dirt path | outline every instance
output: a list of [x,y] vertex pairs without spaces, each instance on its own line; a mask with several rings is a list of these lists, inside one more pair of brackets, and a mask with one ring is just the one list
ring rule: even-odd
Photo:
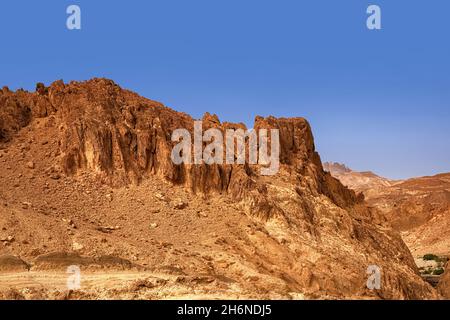
[[0,273],[0,300],[5,299],[90,299],[145,299],[149,300],[170,299],[229,299],[270,298],[284,298],[279,296],[259,296],[242,289],[237,284],[225,285],[206,277],[197,276],[193,277],[146,272],[130,271],[85,272],[80,275],[79,289],[71,291],[69,285],[74,283],[73,275],[62,272],[32,271],[16,273]]
[[[0,289],[5,289],[13,287],[20,290],[20,289],[33,287],[42,287],[47,289],[60,290],[68,290],[68,286],[67,282],[73,282],[74,278],[72,277],[75,275],[62,272],[23,272],[19,273],[0,274]],[[150,278],[159,279],[161,275],[157,275],[147,272],[107,272],[103,273],[97,272],[93,272],[89,273],[81,273],[80,278],[80,286],[82,290],[87,290],[98,287],[111,288],[131,284],[131,283],[140,279],[146,279]],[[170,280],[171,275],[166,275],[161,279]]]

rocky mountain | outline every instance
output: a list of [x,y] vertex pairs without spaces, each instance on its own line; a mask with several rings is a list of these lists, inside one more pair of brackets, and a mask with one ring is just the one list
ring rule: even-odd
[[342,171],[342,165],[330,163],[325,163],[324,168],[345,185],[357,192],[362,192],[368,204],[380,210],[394,228],[402,232],[403,237],[411,250],[416,255],[423,255],[429,253],[446,256],[450,254],[450,210],[450,173],[439,174],[434,176],[414,178],[401,181],[395,181],[365,172],[356,172],[345,167],[346,171]]
[[[396,230],[400,232],[403,239],[413,254],[423,276],[430,282],[439,283],[438,288],[445,297],[450,298],[449,291],[448,271],[440,277],[441,269],[447,270],[442,261],[446,261],[450,256],[450,173],[440,174],[433,176],[414,178],[401,181],[394,181],[377,176],[371,176],[369,182],[359,178],[366,173],[355,172],[347,168],[344,173],[341,165],[328,163],[323,166],[342,182],[358,192],[364,194],[367,203],[373,208],[378,210]],[[433,260],[423,260],[427,256],[434,257],[439,263]],[[424,264],[431,263],[436,265],[431,267],[420,267]]]
[[372,195],[376,195],[379,190],[383,190],[387,187],[389,187],[399,182],[397,181],[391,180],[380,176],[370,171],[360,172],[352,170],[343,164],[336,163],[330,162],[325,162],[323,165],[325,171],[329,172],[335,177],[340,180],[342,184],[355,191],[363,193],[366,197],[370,198]]
[[447,262],[447,264],[445,268],[446,271],[441,278],[438,285],[438,290],[442,296],[446,299],[450,299],[450,262]]
[[[169,156],[174,145],[170,137],[175,129],[185,128],[192,133],[195,119],[124,89],[107,79],[93,79],[89,81],[65,83],[58,81],[48,86],[38,84],[35,92],[20,90],[13,92],[4,87],[0,93],[0,213],[0,271],[35,270],[31,284],[15,273],[0,274],[0,291],[4,297],[25,298],[133,298],[331,298],[427,299],[439,297],[437,291],[421,279],[411,254],[398,233],[389,226],[378,212],[368,207],[361,196],[344,186],[323,169],[320,157],[316,151],[310,126],[304,118],[256,117],[253,129],[280,129],[280,170],[276,176],[263,176],[259,172],[260,165],[202,164],[174,164]],[[80,266],[86,283],[66,297],[64,288],[56,285],[57,273],[70,265]],[[217,117],[206,113],[202,120],[205,128],[245,128],[244,124],[221,123]],[[373,291],[367,287],[367,268],[374,265],[381,270],[381,288]]]
[[427,177],[413,178],[397,184],[382,191],[377,195],[367,200],[370,204],[379,207],[383,212],[387,218],[397,230],[402,231],[402,234],[410,249],[415,255],[423,255],[429,253],[446,256],[450,255],[450,206],[450,173]]

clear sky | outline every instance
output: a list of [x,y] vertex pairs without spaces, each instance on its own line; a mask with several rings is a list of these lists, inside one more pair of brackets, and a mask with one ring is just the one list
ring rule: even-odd
[[[49,83],[57,79],[84,80],[95,76],[111,78],[122,86],[198,118],[206,111],[217,113],[221,120],[243,122],[251,126],[255,115],[305,116],[312,125],[318,150],[323,160],[344,162],[355,170],[371,170],[391,178],[402,178],[450,171],[450,1],[446,0],[291,0],[126,0],[83,0],[79,1],[51,0],[33,1],[16,0],[0,2],[0,85],[34,90],[36,82]],[[66,7],[71,4],[80,5],[82,12],[82,30],[70,32],[66,27]],[[382,11],[382,31],[369,31],[366,27],[366,10],[369,4],[378,4]]]

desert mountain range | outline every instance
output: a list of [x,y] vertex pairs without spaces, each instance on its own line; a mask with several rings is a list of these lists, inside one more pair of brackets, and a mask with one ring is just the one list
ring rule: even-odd
[[414,254],[425,254],[430,252],[441,255],[450,255],[450,229],[450,173],[444,173],[433,176],[420,177],[403,180],[391,180],[377,175],[371,172],[356,172],[342,164],[334,163],[324,163],[324,168],[345,185],[351,189],[364,194],[366,202],[371,206],[381,210],[393,227],[402,233],[408,245]]
[[403,180],[392,180],[377,175],[371,172],[361,172],[353,171],[343,164],[328,162],[324,164],[324,169],[340,180],[345,185],[359,193],[363,194],[368,205],[381,211],[394,228],[400,232],[404,240],[415,257],[431,254],[448,258],[450,253],[450,173],[444,173],[431,176],[419,177]]
[[[182,298],[363,299],[440,299],[448,286],[437,290],[422,279],[410,250],[422,250],[406,245],[408,235],[401,237],[399,232],[410,232],[433,224],[433,219],[443,213],[435,204],[448,194],[435,191],[430,179],[419,192],[412,181],[394,182],[377,177],[364,179],[364,173],[357,179],[378,185],[384,200],[402,194],[401,200],[393,206],[388,199],[386,210],[380,210],[375,195],[364,197],[344,185],[324,169],[308,122],[302,118],[255,117],[254,128],[280,129],[280,172],[274,176],[260,176],[257,165],[175,165],[169,156],[172,148],[171,133],[178,128],[193,130],[193,118],[129,91],[106,79],[93,79],[85,82],[55,82],[48,86],[39,83],[34,92],[19,90],[14,92],[4,87],[0,93],[0,298],[86,299],[109,298],[151,299]],[[81,266],[82,282],[80,290],[67,292],[63,274],[69,265]],[[244,124],[223,123],[214,115],[206,113],[202,120],[205,128],[245,128]],[[367,287],[367,270],[373,264],[381,269],[381,288],[372,290]],[[417,217],[409,215],[409,209],[418,193],[424,206],[437,209],[425,218],[417,210]],[[432,180],[443,184],[449,176]]]

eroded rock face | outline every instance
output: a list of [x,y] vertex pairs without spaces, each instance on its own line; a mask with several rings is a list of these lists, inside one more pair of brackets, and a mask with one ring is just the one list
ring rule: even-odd
[[[257,168],[246,165],[174,165],[170,157],[174,144],[171,140],[172,133],[175,129],[184,128],[193,132],[194,119],[185,114],[174,111],[158,103],[141,97],[129,91],[123,90],[112,81],[104,79],[95,79],[84,83],[73,82],[67,85],[60,81],[55,82],[48,88],[39,83],[35,93],[20,92],[16,93],[4,92],[1,97],[3,118],[0,127],[2,141],[7,141],[16,132],[29,123],[33,117],[51,117],[59,128],[61,138],[59,151],[62,169],[66,175],[76,175],[81,171],[94,171],[107,182],[117,186],[132,182],[137,183],[146,177],[153,175],[161,176],[174,183],[186,185],[195,192],[228,192],[240,199],[250,190],[261,188],[257,180],[258,172]],[[280,162],[283,169],[300,178],[308,177],[307,184],[311,191],[326,195],[336,204],[341,207],[351,206],[362,201],[353,192],[344,187],[328,174],[324,173],[319,155],[315,150],[311,128],[306,120],[302,118],[279,119],[256,117],[254,129],[280,129]],[[220,123],[218,116],[207,113],[203,118],[203,129],[218,128],[223,131],[227,129],[247,128],[242,124]]]
[[450,262],[447,262],[446,266],[445,267],[445,272],[442,276],[439,282],[438,286],[438,290],[444,298],[450,300]]
[[[85,82],[73,82],[68,85],[59,80],[48,87],[39,84],[35,93],[2,91],[0,95],[0,145],[7,149],[14,141],[15,134],[42,118],[57,138],[56,148],[51,153],[54,164],[47,166],[36,160],[35,172],[42,170],[52,179],[84,179],[86,172],[105,184],[117,187],[141,183],[151,179],[168,181],[178,187],[188,188],[192,194],[211,198],[226,195],[251,219],[263,223],[263,228],[255,229],[249,224],[250,233],[226,240],[235,243],[233,247],[218,241],[223,255],[229,255],[230,266],[250,265],[237,270],[216,265],[217,270],[232,278],[250,268],[262,279],[274,277],[290,291],[307,293],[314,297],[341,297],[408,298],[436,298],[438,293],[421,279],[410,253],[397,233],[388,227],[377,213],[367,208],[362,197],[345,187],[323,169],[319,155],[315,149],[311,128],[304,118],[255,117],[254,129],[280,129],[280,171],[274,176],[259,175],[259,165],[200,165],[174,164],[170,157],[174,143],[170,140],[174,129],[184,128],[193,133],[194,119],[188,115],[174,111],[160,104],[123,89],[107,79],[95,79]],[[366,285],[367,276],[366,272],[368,265],[378,265],[382,271],[382,285],[379,291],[370,291]],[[217,116],[206,113],[203,120],[204,129],[217,128],[222,131],[231,128],[245,128],[244,124],[221,123]],[[234,250],[250,258],[232,261]],[[193,209],[191,205],[179,210]]]
[[0,92],[0,142],[6,141],[10,140],[12,136],[22,128],[26,126],[30,123],[32,116],[28,101],[29,95],[21,92],[13,93],[5,87]]
[[450,231],[450,173],[444,173],[433,176],[421,177],[398,181],[388,179],[377,175],[371,172],[357,172],[335,163],[324,163],[325,169],[351,189],[364,194],[367,203],[371,206],[377,208],[396,230],[403,232],[403,237],[413,254],[419,256],[429,253],[445,256],[449,254],[450,239],[448,235]]

